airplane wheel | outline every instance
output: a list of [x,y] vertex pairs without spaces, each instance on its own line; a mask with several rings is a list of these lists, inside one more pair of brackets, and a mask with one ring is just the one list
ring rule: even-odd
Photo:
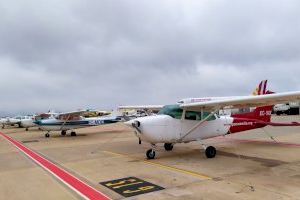
[[212,146],[210,146],[205,149],[205,154],[207,158],[214,158],[216,155],[216,148]]
[[30,129],[26,128],[25,131],[28,131]]
[[147,158],[150,159],[154,159],[155,157],[155,151],[153,149],[149,149],[146,153]]
[[48,134],[47,132],[45,135],[46,138],[49,138],[50,136],[49,132]]
[[165,150],[168,151],[172,151],[173,147],[173,144],[171,143],[165,143],[164,146]]
[[71,136],[76,136],[76,132],[71,132]]
[[65,136],[66,135],[66,131],[64,130],[62,130],[61,133],[62,136]]
[[141,144],[142,143],[140,137],[139,140],[139,144]]

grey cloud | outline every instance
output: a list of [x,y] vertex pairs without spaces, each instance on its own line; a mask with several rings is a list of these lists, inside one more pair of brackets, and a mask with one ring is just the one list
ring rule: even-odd
[[52,108],[64,110],[86,107],[112,108],[119,104],[171,103],[181,98],[192,96],[211,96],[249,94],[260,79],[270,79],[270,84],[276,91],[295,90],[300,88],[300,82],[295,74],[299,73],[300,39],[299,2],[294,0],[260,1],[226,1],[222,0],[208,1],[131,1],[112,1],[104,0],[91,2],[79,0],[53,1],[40,1],[31,0],[22,2],[12,1],[0,3],[0,68],[2,72],[0,86],[3,96],[0,103],[0,111],[15,113],[19,111],[34,112]]

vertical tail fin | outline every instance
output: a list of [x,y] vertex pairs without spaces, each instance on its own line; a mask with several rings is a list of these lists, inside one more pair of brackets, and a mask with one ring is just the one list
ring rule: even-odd
[[[273,105],[269,105],[269,106],[258,107],[253,110],[253,111],[241,113],[232,114],[231,116],[233,119],[232,125],[230,128],[229,133],[235,133],[248,130],[260,128],[264,127],[267,123],[271,121],[271,117]],[[267,80],[262,80],[259,85],[253,93],[253,95],[263,95],[275,93],[267,89]],[[262,123],[257,123],[260,122],[266,122],[266,124]]]
[[267,84],[268,80],[262,80],[260,83],[253,92],[252,95],[256,96],[257,95],[263,95],[267,93]]

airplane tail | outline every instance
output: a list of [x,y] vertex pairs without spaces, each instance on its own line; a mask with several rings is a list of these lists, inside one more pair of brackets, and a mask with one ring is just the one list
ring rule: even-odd
[[[233,119],[233,121],[229,131],[230,133],[234,133],[263,127],[267,124],[271,122],[271,117],[273,105],[269,105],[269,106],[258,107],[256,108],[252,111],[241,113],[237,113],[230,115]],[[264,80],[260,82],[260,83],[253,93],[253,95],[263,95],[275,93],[267,89],[267,80]]]
[[270,106],[256,107],[252,112],[244,113],[239,113],[233,114],[230,116],[234,119],[230,127],[229,132],[230,133],[235,133],[250,130],[252,129],[263,128],[271,122],[271,115],[273,106],[271,104]]
[[256,96],[257,95],[263,95],[267,93],[267,84],[268,80],[262,80],[260,83],[253,92],[252,95]]

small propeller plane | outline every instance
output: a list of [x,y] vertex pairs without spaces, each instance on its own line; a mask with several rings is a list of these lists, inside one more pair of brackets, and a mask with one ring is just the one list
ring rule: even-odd
[[20,128],[20,123],[21,121],[20,116],[16,116],[18,117],[12,117],[2,118],[0,121],[0,122],[2,125],[2,129],[6,128],[5,127],[5,125],[10,126],[18,125]]
[[[227,98],[220,98],[208,101],[192,102],[171,105],[167,105],[162,108],[157,115],[142,117],[131,120],[124,123],[135,129],[135,133],[139,140],[147,142],[151,144],[151,148],[146,153],[147,159],[155,159],[155,154],[156,144],[160,143],[164,143],[164,147],[166,151],[171,151],[175,143],[188,143],[194,141],[199,141],[205,149],[205,154],[207,158],[214,158],[216,154],[216,148],[212,146],[207,147],[201,142],[206,139],[244,131],[253,129],[262,128],[266,126],[300,126],[300,123],[295,122],[289,123],[275,123],[271,122],[272,107],[274,104],[300,100],[300,91],[280,93],[275,94],[270,91],[263,95],[253,96],[242,96]],[[246,107],[257,107],[252,111],[221,116],[217,114],[219,110],[227,108],[237,109]]]
[[94,117],[86,118],[82,116],[92,111],[88,110],[81,110],[83,111],[78,111],[62,113],[58,114],[54,117],[47,119],[38,120],[34,121],[35,124],[43,130],[46,130],[47,132],[44,137],[50,137],[50,131],[61,131],[61,136],[65,136],[67,131],[71,129],[71,136],[76,136],[76,132],[73,130],[75,129],[93,126],[95,126],[113,123],[119,122],[121,119],[120,117],[116,117],[111,115],[106,116]]

